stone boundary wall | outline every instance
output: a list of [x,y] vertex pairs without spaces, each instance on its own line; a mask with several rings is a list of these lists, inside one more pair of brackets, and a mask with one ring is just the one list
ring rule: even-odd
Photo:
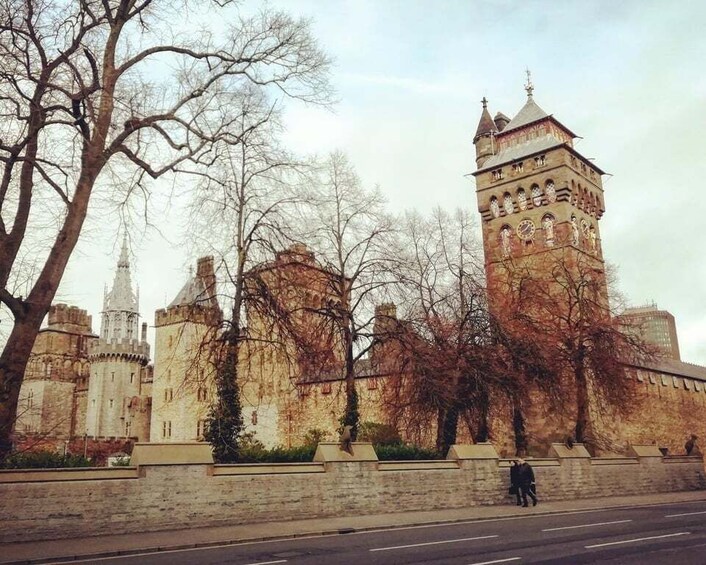
[[[508,503],[509,461],[488,456],[490,445],[453,447],[446,461],[378,462],[367,457],[334,457],[307,464],[217,465],[204,463],[200,454],[198,463],[141,463],[136,467],[114,469],[18,470],[0,471],[0,542],[24,541],[163,530],[181,528],[308,518],[427,510]],[[556,450],[554,458],[528,459],[535,471],[540,501],[706,489],[703,457],[661,457],[648,450],[635,449],[633,457],[595,458],[565,455]]]

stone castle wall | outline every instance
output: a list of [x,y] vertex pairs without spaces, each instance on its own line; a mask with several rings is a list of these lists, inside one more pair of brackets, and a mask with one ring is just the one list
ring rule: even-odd
[[193,313],[185,307],[173,307],[168,310],[159,311],[156,315],[155,373],[152,388],[152,410],[149,441],[162,442],[195,441],[203,435],[203,423],[208,416],[210,403],[214,400],[215,390],[213,370],[210,362],[208,345],[203,342],[208,339],[208,327],[202,322],[212,320],[206,311],[196,310],[197,317],[184,319],[183,315]]
[[[292,519],[426,510],[506,503],[509,478],[508,462],[491,457],[440,461],[388,462],[330,459],[316,463],[269,465],[155,464],[145,464],[137,468],[0,471],[0,542],[7,542],[150,531],[190,527],[195,523],[204,526],[274,521],[285,516]],[[562,457],[532,461],[541,500],[560,500],[582,497],[636,494],[706,489],[702,457],[663,458],[642,450],[642,456],[600,459]]]

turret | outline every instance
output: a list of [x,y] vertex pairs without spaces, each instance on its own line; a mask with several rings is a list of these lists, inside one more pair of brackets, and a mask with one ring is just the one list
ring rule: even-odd
[[497,128],[498,132],[502,132],[511,120],[510,118],[501,112],[498,112],[493,120]]
[[487,100],[484,96],[482,100],[483,109],[473,141],[476,149],[476,164],[479,169],[487,159],[494,154],[494,135],[499,131],[487,108]]

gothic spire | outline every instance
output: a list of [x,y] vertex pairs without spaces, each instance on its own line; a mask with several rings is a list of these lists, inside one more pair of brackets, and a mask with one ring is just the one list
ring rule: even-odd
[[120,255],[118,260],[112,287],[105,295],[104,302],[104,308],[102,320],[101,337],[109,340],[137,339],[138,332],[139,304],[138,296],[133,290],[131,278],[129,257],[127,241],[127,234],[124,234]]

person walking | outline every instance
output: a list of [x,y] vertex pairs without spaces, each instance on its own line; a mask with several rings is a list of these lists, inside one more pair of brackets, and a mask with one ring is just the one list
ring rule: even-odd
[[520,458],[517,460],[518,466],[518,481],[521,498],[522,496],[523,507],[528,507],[527,495],[532,499],[533,506],[536,506],[538,502],[535,492],[535,476],[532,468],[524,459]]
[[510,482],[509,495],[516,495],[516,503],[518,506],[522,505],[520,494],[519,481],[519,467],[517,461],[513,460],[510,463]]

